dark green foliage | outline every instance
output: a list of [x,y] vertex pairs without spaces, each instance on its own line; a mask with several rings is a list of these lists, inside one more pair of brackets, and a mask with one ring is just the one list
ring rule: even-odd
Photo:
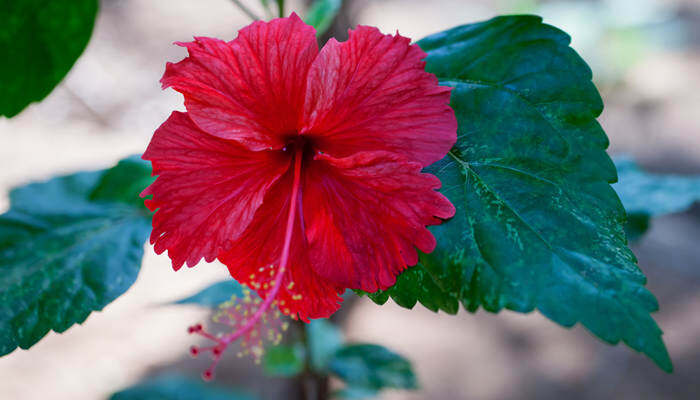
[[645,214],[628,214],[628,217],[624,227],[626,236],[629,242],[634,242],[638,240],[647,232],[649,228],[651,223],[649,215]]
[[140,383],[112,395],[109,400],[253,400],[255,397],[236,391],[234,391],[204,382],[200,379],[195,379],[177,375],[163,375]]
[[[634,349],[645,353],[667,372],[673,368],[661,337],[662,332],[648,313],[658,310],[657,300],[644,286],[646,281],[627,245],[624,231],[625,211],[610,184],[616,180],[616,169],[605,151],[609,140],[595,119],[604,108],[586,63],[569,47],[570,37],[534,16],[507,16],[444,31],[417,42],[428,53],[426,69],[436,75],[443,85],[453,86],[451,105],[458,117],[458,142],[447,157],[426,169],[442,179],[442,191],[458,209],[454,218],[431,229],[439,244],[433,253],[420,255],[420,265],[409,269],[387,293],[401,305],[412,306],[417,300],[432,310],[439,308],[454,314],[458,302],[471,312],[481,307],[494,313],[504,308],[526,313],[535,309],[566,328],[579,322],[609,344],[623,341]],[[373,299],[384,300],[385,294],[373,294]]]
[[2,53],[0,60],[0,75],[2,79],[0,86],[0,116],[12,117],[20,112],[31,102],[42,100],[63,79],[85,48],[91,35],[98,7],[98,0],[7,0],[0,7],[0,46]]
[[225,302],[230,300],[234,295],[240,298],[243,296],[243,287],[232,278],[211,285],[199,292],[193,295],[175,302],[177,304],[194,304],[209,307],[216,307]]
[[74,324],[83,322],[92,311],[100,310],[123,293],[133,284],[140,268],[144,244],[150,231],[150,214],[138,199],[139,193],[150,180],[150,168],[141,160],[130,157],[109,170],[79,173],[21,187],[10,192],[10,210],[0,217],[0,356],[9,353],[18,346],[25,349],[32,346],[51,330],[62,333]]
[[[365,395],[386,388],[413,389],[417,388],[416,379],[412,370],[410,362],[382,346],[370,344],[351,344],[343,347],[335,353],[329,365],[329,369],[346,383],[349,389],[348,393],[357,393],[361,390]],[[346,394],[345,397],[351,397]]]

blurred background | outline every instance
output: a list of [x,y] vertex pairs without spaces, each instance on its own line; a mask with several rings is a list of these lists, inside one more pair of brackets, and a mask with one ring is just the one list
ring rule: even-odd
[[[662,309],[655,315],[677,370],[668,376],[648,360],[625,347],[605,345],[581,328],[563,329],[536,313],[522,315],[506,311],[499,314],[461,312],[456,316],[432,313],[418,305],[412,312],[390,303],[380,307],[365,298],[354,301],[339,321],[348,340],[383,344],[411,360],[420,383],[420,391],[383,391],[381,399],[402,399],[697,399],[700,385],[700,209],[697,204],[688,211],[655,219],[648,234],[632,246]],[[606,105],[601,122],[611,140],[610,153],[631,155],[646,169],[663,173],[700,174],[700,0],[590,0],[566,1],[504,0],[351,0],[333,28],[341,39],[347,26],[362,23],[418,39],[436,31],[506,13],[536,13],[573,36],[573,46],[590,65]],[[193,35],[230,39],[251,20],[228,0],[103,0],[91,41],[65,80],[42,102],[33,104],[12,120],[0,118],[0,213],[8,207],[7,191],[15,186],[79,170],[106,168],[127,155],[143,152],[155,128],[175,109],[183,109],[181,96],[173,91],[160,91],[159,82],[166,61],[180,61],[186,51],[171,42],[191,40]],[[63,334],[50,334],[29,351],[18,350],[0,360],[0,399],[101,399],[148,376],[173,371],[197,377],[208,362],[189,358],[186,350],[196,340],[185,333],[189,323],[208,320],[209,311],[193,306],[175,306],[167,304],[228,276],[224,266],[215,263],[173,273],[166,255],[156,256],[148,245],[143,268],[135,285],[123,296]],[[226,357],[218,369],[217,383],[242,387],[261,398],[291,398],[288,380],[264,378],[260,369],[247,358]],[[254,10],[262,13],[256,0],[243,0]],[[289,8],[303,10],[303,3],[291,1]]]

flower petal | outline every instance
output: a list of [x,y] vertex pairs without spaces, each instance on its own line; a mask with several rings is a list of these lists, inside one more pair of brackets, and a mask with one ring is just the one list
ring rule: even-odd
[[174,112],[156,131],[142,158],[152,161],[154,175],[159,175],[154,183],[142,192],[142,196],[154,195],[146,204],[152,211],[157,209],[153,218],[151,240],[158,255],[167,249],[175,270],[179,269],[186,261],[191,268],[202,258],[210,262],[246,229],[263,200],[266,191],[289,167],[289,158],[276,151],[253,152],[233,141],[221,139],[207,134],[198,128],[186,113]]
[[289,17],[277,19],[267,22],[258,21],[240,30],[237,38],[229,42],[199,36],[194,42],[177,43],[188,48],[189,56],[176,64],[168,63],[162,81],[164,87],[172,87],[184,95],[186,108],[193,121],[203,130],[218,137],[235,140],[252,150],[277,149],[284,146],[284,136],[297,131],[300,111],[304,100],[307,72],[318,52],[314,28],[303,23],[295,13]]
[[436,191],[440,186],[440,181],[435,176],[421,172],[421,165],[389,152],[361,152],[346,158],[334,158],[325,154],[317,155],[305,178],[303,189],[303,205],[306,237],[309,243],[310,258],[314,269],[320,276],[341,286],[372,292],[390,287],[405,268],[418,262],[416,247],[427,254],[434,249],[436,241],[425,225],[435,225],[454,215],[456,209],[443,195]]
[[372,151],[381,150],[402,153],[409,159],[419,161],[424,167],[442,158],[456,141],[457,122],[453,110],[448,106],[451,88],[438,86],[437,78],[424,70],[426,54],[416,45],[410,45],[409,38],[381,34],[376,28],[361,26],[350,32],[349,39],[341,44],[332,38],[322,49],[309,72],[302,133],[312,136],[320,149],[337,157],[344,157],[359,151]]
[[[232,276],[239,282],[255,290],[263,299],[271,288],[270,284],[279,265],[289,209],[293,177],[291,170],[269,190],[249,227],[227,251],[220,254],[219,260],[227,266]],[[338,295],[343,293],[344,289],[320,277],[311,266],[308,256],[309,250],[303,231],[303,214],[299,213],[295,219],[290,250],[289,265],[283,279],[283,283],[277,296],[280,310],[285,314],[294,315],[305,321],[311,318],[327,318],[338,309],[342,300]],[[296,209],[301,211],[301,206]]]

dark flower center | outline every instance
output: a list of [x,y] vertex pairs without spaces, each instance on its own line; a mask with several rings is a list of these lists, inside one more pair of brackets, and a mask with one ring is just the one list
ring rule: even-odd
[[318,151],[313,138],[308,135],[301,135],[294,133],[287,136],[285,142],[286,143],[282,150],[282,151],[291,155],[302,154],[302,165],[307,165],[312,161],[314,156]]

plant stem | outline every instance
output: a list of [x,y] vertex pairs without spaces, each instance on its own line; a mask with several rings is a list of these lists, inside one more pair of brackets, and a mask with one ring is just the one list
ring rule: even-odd
[[239,0],[232,0],[233,3],[242,11],[253,20],[256,21],[262,19],[258,16],[251,10],[246,6]]
[[306,328],[306,324],[300,321],[295,321],[300,330],[301,335],[301,339],[305,349],[304,370],[297,378],[300,386],[301,396],[304,400],[326,400],[330,399],[329,381],[328,376],[314,370],[311,365],[311,360],[309,344]]
[[285,17],[284,6],[284,0],[278,0],[276,1],[278,8],[278,13],[280,18],[284,18]]

